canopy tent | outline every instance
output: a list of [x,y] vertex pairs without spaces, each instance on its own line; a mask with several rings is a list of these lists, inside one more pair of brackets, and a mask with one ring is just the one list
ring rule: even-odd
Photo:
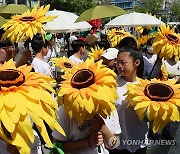
[[88,23],[84,21],[84,22],[75,23],[75,22],[78,17],[76,14],[64,11],[56,10],[52,10],[54,11],[49,11],[48,10],[47,15],[54,15],[58,17],[56,18],[52,21],[45,24],[44,27],[45,31],[48,32],[54,33],[65,32],[69,31],[70,32],[74,31],[87,30],[91,29],[92,26]]
[[86,21],[102,18],[116,16],[121,15],[126,13],[126,11],[118,7],[111,5],[100,5],[93,7],[85,11],[80,15],[76,21],[77,22]]
[[11,18],[11,15],[17,14],[21,14],[27,11],[28,9],[31,10],[32,8],[27,6],[23,4],[8,4],[10,5],[0,6],[0,15],[5,18],[7,19]]
[[119,16],[114,19],[105,25],[108,27],[114,27],[125,26],[130,27],[147,26],[161,26],[159,25],[163,23],[163,22],[155,17],[147,14],[134,12],[132,13],[131,13]]
[[8,21],[4,18],[0,16],[0,27]]

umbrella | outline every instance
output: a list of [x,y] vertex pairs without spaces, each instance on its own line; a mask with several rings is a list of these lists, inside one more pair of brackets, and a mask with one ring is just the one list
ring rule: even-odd
[[25,12],[29,9],[31,10],[32,8],[27,6],[23,4],[17,4],[19,5],[15,4],[8,4],[10,5],[2,6],[0,8],[0,15],[6,18],[10,18],[12,14],[21,14]]
[[138,26],[158,26],[163,23],[162,21],[158,19],[153,16],[147,14],[134,12],[132,13],[131,13],[119,16],[114,19],[105,25],[108,27],[112,27],[127,26],[137,27]]
[[126,13],[127,12],[122,9],[118,7],[111,5],[98,5],[98,6],[91,8],[85,11],[80,15],[76,21],[77,22],[83,21],[87,21],[95,19],[108,17],[121,15]]
[[76,14],[64,11],[56,10],[52,10],[54,11],[49,11],[48,10],[47,15],[54,15],[58,16],[58,17],[54,19],[55,20],[49,22],[44,25],[44,28],[46,32],[56,33],[61,32],[65,32],[70,31],[68,32],[83,30],[89,30],[92,26],[88,23],[84,21],[85,22],[74,23],[78,17]]
[[0,27],[8,21],[4,18],[0,16]]

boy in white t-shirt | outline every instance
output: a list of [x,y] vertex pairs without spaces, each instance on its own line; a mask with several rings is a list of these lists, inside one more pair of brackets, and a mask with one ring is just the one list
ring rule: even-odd
[[85,43],[83,40],[76,40],[74,41],[73,41],[71,45],[73,49],[73,55],[68,58],[74,63],[77,64],[84,62],[83,61],[81,58],[86,52]]
[[66,137],[65,137],[55,130],[53,130],[52,135],[54,139],[54,142],[63,144],[62,145],[62,150],[67,154],[99,154],[97,153],[105,154],[109,154],[109,152],[106,148],[111,149],[118,147],[119,143],[119,139],[118,136],[121,132],[121,130],[119,122],[119,118],[116,110],[111,116],[106,119],[101,118],[99,115],[95,115],[95,117],[91,120],[86,121],[82,124],[73,118],[71,120],[64,110],[64,106],[62,106],[58,112],[58,116],[60,117],[57,121],[62,127],[66,134]]
[[41,35],[40,34],[36,34],[38,35],[35,35],[31,43],[32,48],[35,54],[35,56],[32,62],[33,67],[35,70],[35,72],[38,72],[44,74],[48,76],[53,77],[53,76],[50,66],[45,60],[44,58],[47,54],[49,49],[48,43],[45,39],[45,43],[43,40]]

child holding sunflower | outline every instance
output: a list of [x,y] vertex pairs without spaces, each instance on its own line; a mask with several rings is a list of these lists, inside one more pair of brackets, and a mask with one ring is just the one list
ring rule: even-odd
[[[114,150],[110,151],[111,154],[129,154],[134,153],[138,154],[141,153],[146,153],[146,146],[145,142],[147,139],[147,134],[148,130],[147,123],[143,121],[140,121],[133,108],[126,108],[128,104],[128,102],[124,99],[126,98],[125,94],[127,91],[126,86],[131,83],[137,83],[136,78],[138,77],[142,77],[143,73],[143,60],[142,56],[140,52],[133,48],[127,48],[123,47],[119,49],[119,52],[117,56],[116,65],[118,72],[119,75],[117,79],[118,84],[117,91],[119,98],[116,102],[116,106],[119,117],[119,121],[121,126],[122,132],[119,136],[120,140],[120,145]],[[140,143],[138,144],[132,145],[134,144],[129,144],[129,141],[140,141]]]
[[76,68],[72,69],[72,73],[67,74],[62,77],[67,80],[62,82],[59,91],[58,96],[58,101],[62,105],[60,109],[57,113],[59,117],[58,122],[62,127],[66,134],[66,138],[55,130],[53,130],[52,136],[53,136],[55,144],[59,144],[61,149],[66,153],[81,154],[95,154],[99,153],[99,147],[101,150],[101,154],[107,154],[110,152],[106,149],[112,149],[116,148],[119,144],[119,140],[118,135],[121,131],[117,112],[115,109],[115,102],[117,98],[116,87],[117,86],[116,79],[116,74],[111,70],[103,65],[101,61],[94,62],[94,59],[87,59],[86,61],[78,65],[78,69]]
[[[105,154],[109,154],[109,151],[106,149],[112,149],[118,146],[119,145],[119,141],[118,134],[121,133],[121,129],[119,124],[118,115],[116,111],[115,111],[113,115],[112,115],[106,119],[104,119],[100,116],[96,114],[92,120],[85,121],[85,122],[81,124],[76,120],[74,118],[70,119],[64,110],[64,109],[63,105],[58,112],[59,120],[58,118],[58,123],[62,126],[65,131],[66,135],[66,138],[55,130],[53,130],[52,137],[53,135],[53,140],[55,143],[59,143],[62,145],[58,148],[61,148],[65,153],[69,154],[73,153],[74,154],[99,154],[97,153]],[[100,150],[100,152],[98,148],[102,149]]]

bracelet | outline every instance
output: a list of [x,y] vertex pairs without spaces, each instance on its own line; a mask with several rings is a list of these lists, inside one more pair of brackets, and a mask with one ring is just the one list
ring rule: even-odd
[[89,138],[87,139],[88,141],[89,147],[92,148],[91,144],[90,143]]

